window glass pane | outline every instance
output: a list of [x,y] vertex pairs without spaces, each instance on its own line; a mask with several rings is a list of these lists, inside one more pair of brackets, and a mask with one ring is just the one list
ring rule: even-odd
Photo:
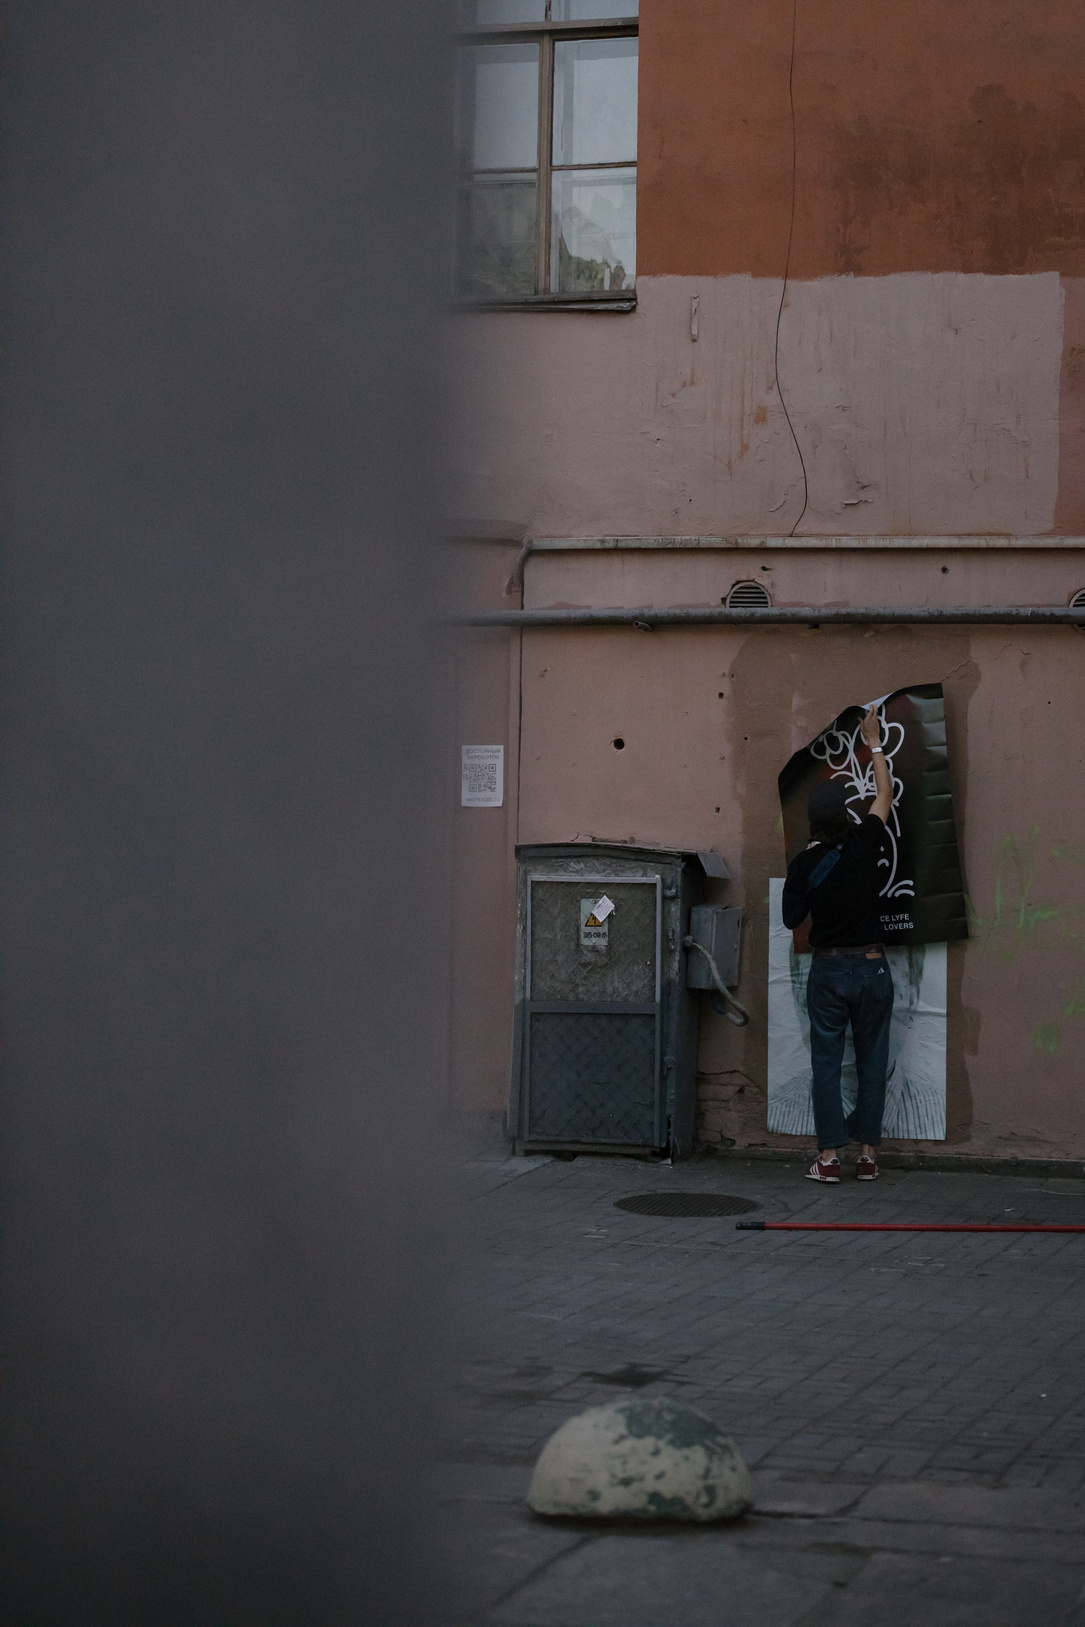
[[464,169],[496,169],[535,168],[537,163],[539,46],[533,43],[503,45],[478,45],[462,51],[461,100],[461,135]]
[[637,127],[637,38],[556,42],[554,50],[554,117],[553,160],[555,164],[593,164],[635,160]]
[[552,19],[559,22],[580,21],[639,16],[638,0],[552,0]]
[[558,171],[553,174],[553,214],[551,264],[552,292],[590,292],[631,290],[635,283],[636,172],[634,168],[604,171]]
[[471,297],[495,297],[535,293],[536,233],[536,178],[520,176],[511,177],[489,176],[461,189],[459,208],[459,293]]
[[[465,7],[467,25],[475,24],[486,25],[525,22],[539,22],[545,19],[545,0],[469,0]],[[587,0],[571,0],[576,4],[584,4]]]

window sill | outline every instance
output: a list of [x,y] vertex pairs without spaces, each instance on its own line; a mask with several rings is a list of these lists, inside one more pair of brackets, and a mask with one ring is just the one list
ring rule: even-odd
[[636,312],[637,304],[635,289],[617,294],[589,295],[558,295],[548,294],[506,299],[462,299],[454,302],[453,309],[481,313],[538,311],[591,312],[615,314]]

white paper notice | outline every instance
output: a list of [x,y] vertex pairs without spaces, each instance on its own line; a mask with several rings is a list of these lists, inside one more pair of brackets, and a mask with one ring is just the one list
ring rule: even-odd
[[461,807],[501,807],[503,803],[503,745],[463,745],[462,750]]
[[604,894],[595,905],[593,912],[595,919],[600,923],[604,922],[609,915],[614,911],[615,907],[614,903]]

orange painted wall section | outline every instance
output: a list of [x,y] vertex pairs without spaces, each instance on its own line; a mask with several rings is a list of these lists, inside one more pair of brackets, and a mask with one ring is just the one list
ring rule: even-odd
[[[932,270],[996,274],[1048,271],[1085,276],[1085,6],[1072,0],[797,0],[794,75],[796,146],[795,230],[790,272],[798,279]],[[641,11],[638,274],[781,276],[786,259],[792,155],[788,84],[792,29],[792,0],[643,0]]]

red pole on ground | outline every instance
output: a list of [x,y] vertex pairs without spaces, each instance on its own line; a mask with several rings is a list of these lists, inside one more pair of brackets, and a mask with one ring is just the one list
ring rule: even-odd
[[1053,1233],[1085,1233],[1085,1225],[981,1223],[903,1223],[739,1221],[735,1229],[760,1231],[773,1230],[861,1231],[884,1232],[1028,1232]]

